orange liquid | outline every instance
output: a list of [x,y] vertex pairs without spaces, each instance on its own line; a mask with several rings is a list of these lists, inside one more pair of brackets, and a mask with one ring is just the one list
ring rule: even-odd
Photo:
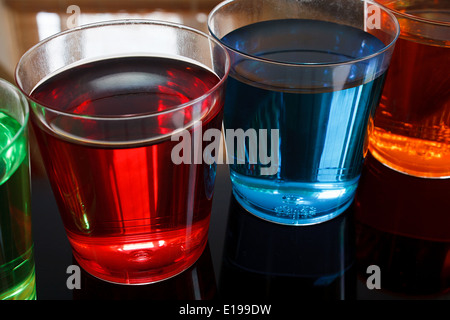
[[[397,42],[388,72],[384,89],[374,120],[374,126],[370,133],[370,150],[377,159],[396,170],[419,177],[430,177],[437,178],[450,177],[450,40],[434,43],[417,37],[413,39],[403,33]],[[408,20],[400,20],[401,30],[408,30]]]

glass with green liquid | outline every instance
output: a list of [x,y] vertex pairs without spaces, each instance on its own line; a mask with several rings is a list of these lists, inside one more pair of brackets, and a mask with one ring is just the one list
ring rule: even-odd
[[26,99],[15,86],[4,80],[0,79],[0,300],[27,300],[36,299],[35,273],[31,224],[30,170],[29,161],[28,132],[27,127],[29,111]]

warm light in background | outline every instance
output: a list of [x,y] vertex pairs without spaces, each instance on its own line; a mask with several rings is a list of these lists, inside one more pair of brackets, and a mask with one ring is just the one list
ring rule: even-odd
[[[140,19],[163,20],[178,23],[183,23],[183,18],[181,14],[170,12],[155,11],[150,13],[141,14],[125,13],[81,13],[79,21],[79,25],[83,25],[103,21],[122,19]],[[36,19],[39,37],[39,41],[44,39],[65,29],[67,29],[65,20],[68,17],[63,17],[58,14],[49,12],[38,12],[36,15]],[[203,21],[207,19],[201,14],[197,16]]]
[[76,24],[83,25],[107,20],[126,19],[124,18],[162,20],[183,24],[207,33],[206,19],[208,14],[220,0],[137,0],[120,1],[88,0],[67,1],[62,0],[0,0],[0,77],[13,82],[13,75],[15,66],[23,53],[40,41],[59,32],[68,29],[68,20],[72,14],[67,9],[72,5],[79,7],[80,14]]

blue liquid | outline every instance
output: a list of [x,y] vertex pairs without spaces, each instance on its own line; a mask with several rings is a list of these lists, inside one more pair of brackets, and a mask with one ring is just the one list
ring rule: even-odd
[[[357,186],[366,147],[366,133],[368,122],[378,101],[384,78],[383,73],[376,74],[380,61],[370,60],[351,65],[347,64],[335,69],[331,67],[314,70],[314,75],[302,68],[276,66],[242,57],[232,52],[232,70],[228,80],[224,119],[225,129],[267,129],[269,142],[266,154],[278,153],[278,164],[274,174],[262,175],[260,169],[269,167],[260,162],[254,164],[250,163],[249,140],[245,145],[246,164],[237,164],[237,158],[229,159],[233,191],[237,199],[244,208],[264,219],[283,224],[310,224],[328,220],[344,211],[351,204]],[[225,36],[221,41],[229,47],[262,58],[294,64],[341,63],[372,54],[383,48],[383,43],[373,36],[358,29],[329,22],[291,19],[261,22],[238,29]],[[279,129],[278,146],[271,148],[271,129]],[[235,144],[234,155],[238,154]]]

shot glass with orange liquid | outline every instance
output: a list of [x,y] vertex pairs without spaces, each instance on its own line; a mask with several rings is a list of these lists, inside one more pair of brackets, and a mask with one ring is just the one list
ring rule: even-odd
[[399,22],[401,33],[392,57],[380,103],[374,118],[374,124],[370,134],[370,151],[378,160],[393,169],[413,176],[429,178],[450,178],[450,2],[446,0],[429,1],[425,0],[402,1],[384,0],[376,1],[392,10]]
[[449,199],[450,189],[450,2],[446,0],[411,0],[405,1],[375,0],[380,4],[390,9],[397,17],[400,27],[400,35],[393,54],[380,101],[372,122],[369,126],[369,153],[365,160],[364,166],[355,200],[356,235],[356,246],[359,275],[365,274],[369,265],[379,265],[382,275],[381,290],[430,298],[450,292],[450,203]]

